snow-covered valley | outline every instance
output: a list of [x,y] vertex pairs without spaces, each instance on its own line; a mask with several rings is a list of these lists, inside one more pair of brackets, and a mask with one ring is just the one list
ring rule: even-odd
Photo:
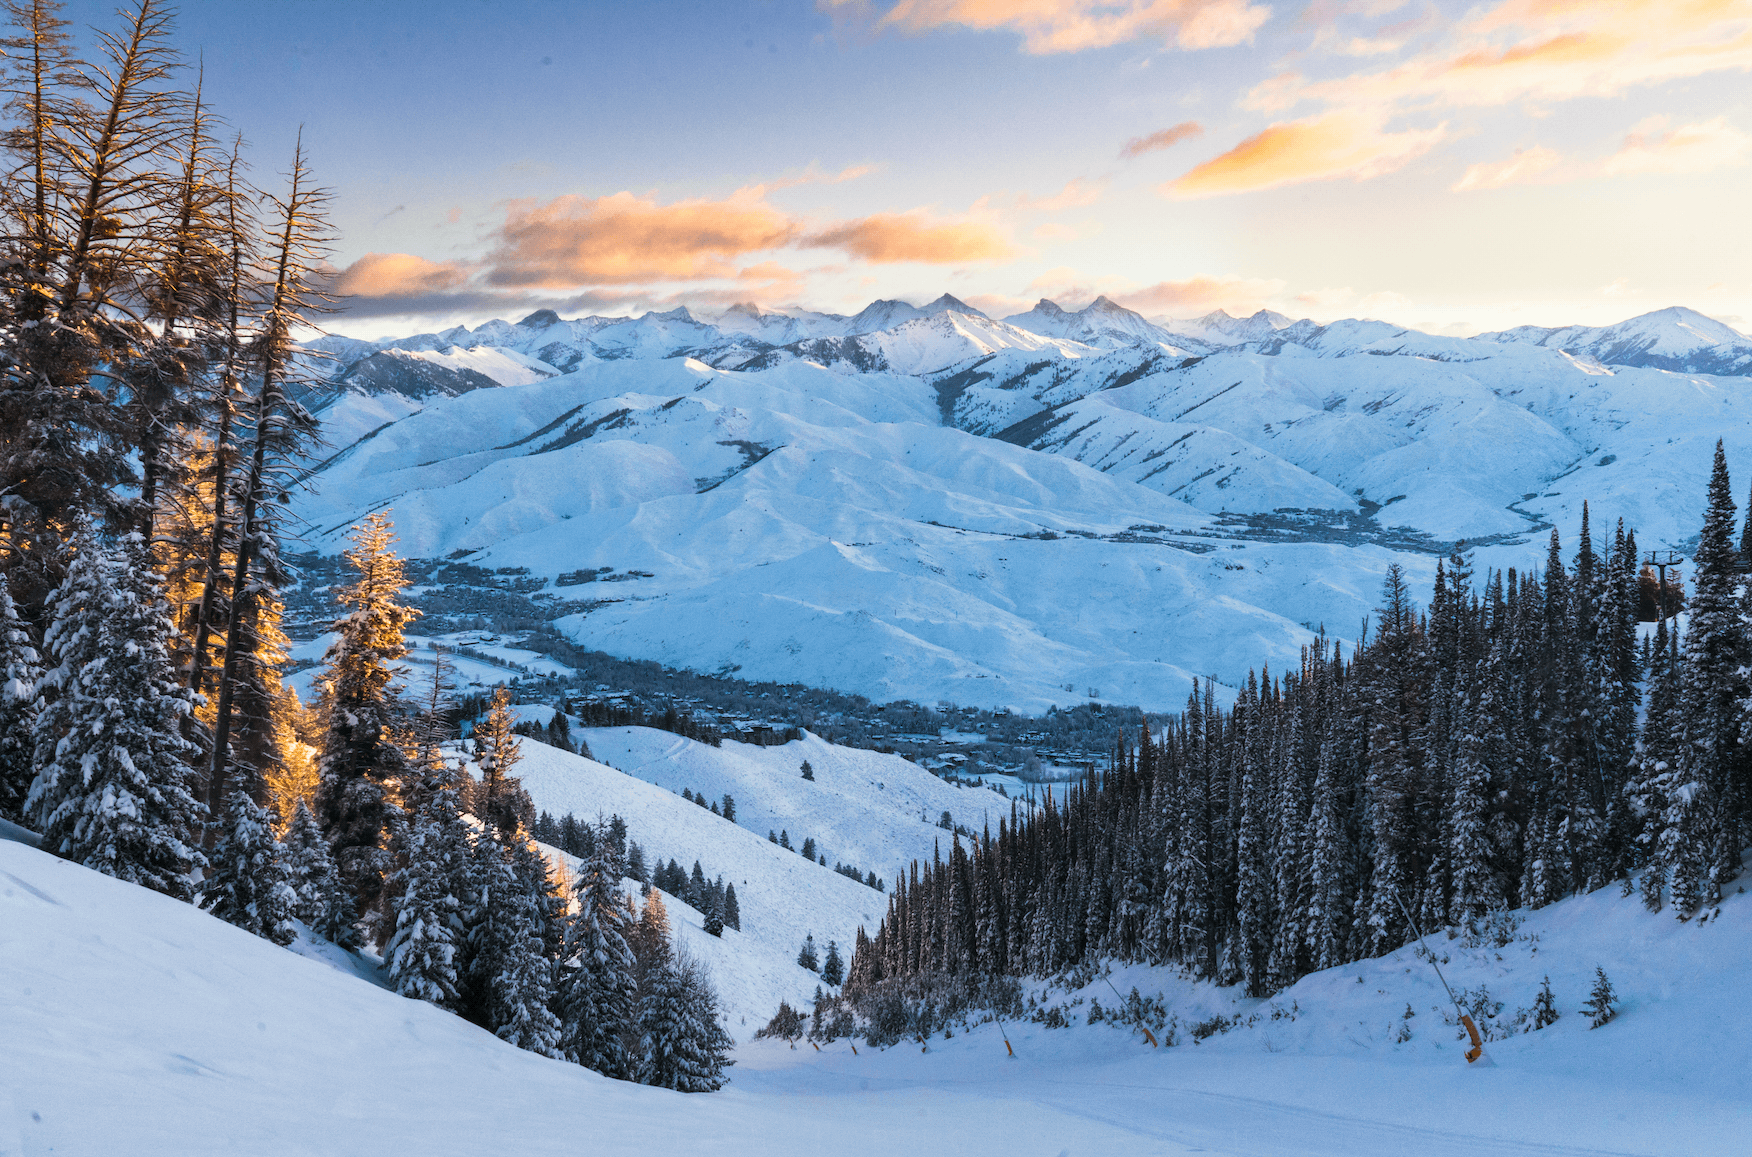
[[306,478],[294,506],[312,546],[333,553],[363,512],[391,509],[405,553],[534,575],[565,634],[589,648],[689,669],[833,687],[881,701],[908,698],[1040,711],[1087,697],[1173,710],[1201,674],[1231,685],[1259,663],[1284,666],[1321,627],[1348,638],[1370,612],[1386,565],[1398,561],[1420,589],[1455,539],[1474,543],[1480,565],[1529,567],[1542,560],[1551,526],[1572,542],[1586,501],[1598,528],[1622,518],[1643,546],[1682,549],[1696,532],[1712,445],[1723,437],[1732,463],[1752,454],[1751,340],[1686,309],[1664,310],[1608,328],[1436,337],[1374,321],[1296,322],[1277,316],[1156,324],[1104,301],[1073,314],[1049,303],[999,322],[946,295],[924,307],[879,301],[852,318],[738,309],[709,324],[685,312],[562,321],[554,313],[374,344],[329,337],[331,385],[313,393],[332,451]]

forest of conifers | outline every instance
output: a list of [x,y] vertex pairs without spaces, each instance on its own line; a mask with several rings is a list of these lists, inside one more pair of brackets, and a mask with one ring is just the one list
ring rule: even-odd
[[1566,561],[1555,530],[1543,571],[1475,574],[1461,552],[1440,563],[1427,609],[1418,610],[1399,566],[1389,566],[1375,618],[1351,653],[1323,636],[1304,649],[1298,670],[1250,674],[1231,709],[1219,709],[1208,683],[1159,736],[1145,731],[1113,753],[1109,766],[1032,817],[1011,819],[901,878],[875,937],[859,936],[846,988],[852,994],[890,978],[1051,973],[1102,958],[1182,965],[1193,974],[1268,995],[1309,972],[1395,949],[1424,930],[1476,921],[1499,909],[1542,906],[1572,893],[1635,880],[1648,907],[1688,917],[1708,910],[1738,870],[1751,819],[1743,729],[1752,724],[1745,573],[1752,556],[1752,518],[1738,544],[1726,459],[1718,444],[1683,633],[1667,618],[1639,643],[1640,570],[1634,536],[1619,525],[1607,550],[1596,549],[1585,516],[1575,555]]

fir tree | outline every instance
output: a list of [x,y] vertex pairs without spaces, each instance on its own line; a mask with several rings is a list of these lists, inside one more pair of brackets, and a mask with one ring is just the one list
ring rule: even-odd
[[457,892],[465,891],[470,845],[468,830],[461,820],[453,790],[440,790],[432,795],[413,826],[402,894],[395,900],[396,926],[384,953],[388,973],[398,993],[455,1011],[460,1009],[465,927],[462,918],[463,899]]
[[813,782],[815,779],[814,770],[809,761],[806,759],[802,761],[800,769],[802,780]]
[[725,926],[722,909],[722,902],[714,889],[713,894],[708,897],[704,914],[703,928],[706,933],[715,937],[721,937]]
[[32,735],[39,706],[37,687],[42,675],[39,658],[9,593],[4,574],[0,572],[0,818],[21,821],[25,819],[24,803],[35,774]]
[[618,850],[605,829],[597,828],[595,853],[583,866],[575,882],[576,912],[568,930],[557,988],[557,1009],[561,1023],[561,1047],[564,1057],[609,1076],[625,1079],[634,1073],[636,1059],[627,1055],[623,1041],[636,1014],[636,985],[633,973],[634,960],[625,938],[628,922],[627,910],[620,898],[621,869]]
[[656,968],[648,992],[641,1000],[636,1017],[643,1055],[642,1076],[646,1083],[683,1092],[706,1092],[721,1089],[730,1041],[719,1023],[716,995],[699,964],[683,953]]
[[830,940],[828,946],[821,973],[822,979],[825,984],[832,986],[839,986],[844,978],[844,965],[837,948],[837,942]]
[[209,855],[210,869],[202,885],[201,906],[221,919],[282,946],[292,943],[297,933],[293,925],[298,902],[280,858],[280,850],[273,837],[269,815],[239,786],[228,796],[221,822],[221,836]]
[[407,582],[402,561],[392,552],[393,530],[386,512],[375,512],[353,531],[353,545],[344,555],[357,577],[338,597],[351,610],[333,626],[338,637],[329,649],[323,687],[328,717],[315,812],[328,838],[342,880],[355,897],[355,916],[363,916],[379,902],[391,863],[387,840],[399,814],[393,794],[410,768],[396,737],[404,712],[394,686],[392,664],[406,653],[404,628],[418,613],[396,601]]
[[816,948],[812,934],[808,934],[801,948],[797,960],[798,965],[812,972],[819,971],[820,965]]
[[1534,1002],[1532,1030],[1539,1030],[1557,1022],[1560,1016],[1550,984],[1548,974],[1543,980],[1541,989]]
[[740,918],[739,907],[733,883],[726,886],[723,910],[723,919],[726,926],[740,931]]
[[1596,980],[1590,994],[1590,1000],[1581,1010],[1590,1017],[1590,1030],[1602,1027],[1614,1017],[1616,1011],[1613,1006],[1616,999],[1611,983],[1601,967],[1596,967]]
[[522,820],[517,799],[521,784],[509,774],[521,758],[521,746],[512,729],[513,722],[508,691],[502,686],[495,690],[487,715],[474,731],[475,757],[481,771],[480,796],[480,818],[495,829],[502,839],[511,839]]
[[37,773],[25,806],[43,831],[45,849],[99,871],[186,900],[192,896],[190,871],[206,862],[193,843],[205,815],[191,791],[197,746],[183,735],[192,714],[192,697],[176,680],[167,643],[175,631],[161,602],[159,581],[146,562],[143,542],[131,534],[113,555],[88,534],[75,539],[75,557],[51,603],[52,622],[44,637],[48,668],[42,684],[51,693],[36,732]]
[[[350,908],[350,901],[343,899],[344,890],[327,843],[315,818],[301,799],[297,804],[282,840],[281,858],[295,897],[294,916],[317,930],[332,926],[332,921],[325,922],[325,914]],[[350,929],[351,917],[344,922]]]
[[727,793],[722,798],[721,815],[725,819],[735,823],[736,815],[735,801],[732,796]]

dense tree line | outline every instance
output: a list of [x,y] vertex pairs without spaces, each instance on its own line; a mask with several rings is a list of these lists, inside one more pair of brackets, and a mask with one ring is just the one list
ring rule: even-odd
[[1108,766],[1028,818],[1016,815],[964,844],[961,838],[899,879],[875,936],[859,933],[846,988],[854,993],[892,979],[1051,973],[1102,957],[1180,965],[1196,975],[1265,995],[1313,971],[1396,949],[1421,929],[1483,921],[1495,909],[1539,906],[1639,874],[1644,903],[1686,918],[1709,911],[1737,870],[1752,827],[1748,748],[1752,519],[1738,543],[1726,461],[1718,445],[1683,635],[1667,620],[1639,647],[1638,610],[1644,595],[1634,536],[1618,526],[1608,547],[1596,549],[1585,510],[1577,552],[1566,561],[1555,532],[1542,570],[1476,575],[1460,552],[1440,564],[1427,610],[1416,609],[1399,567],[1389,567],[1373,626],[1349,656],[1323,637],[1305,649],[1297,670],[1250,675],[1231,709],[1219,709],[1207,684],[1161,732],[1118,745]]

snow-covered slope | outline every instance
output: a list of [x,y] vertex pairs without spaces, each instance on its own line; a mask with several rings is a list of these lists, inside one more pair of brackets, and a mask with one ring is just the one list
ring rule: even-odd
[[1479,335],[1479,340],[1535,344],[1587,356],[1606,364],[1658,368],[1689,374],[1752,375],[1752,339],[1724,324],[1684,307],[1670,307],[1605,327],[1525,327]]
[[1192,337],[1174,334],[1101,295],[1088,306],[1077,312],[1069,312],[1044,297],[1030,311],[1004,318],[1005,323],[1043,336],[1061,338],[1103,348],[1117,348],[1136,345],[1156,346],[1169,353],[1183,356],[1208,352],[1216,346]]
[[[785,681],[812,680],[867,694],[1042,709],[1089,693],[1172,709],[1194,673],[1239,680],[1251,664],[1288,661],[1321,623],[1344,632],[1372,610],[1382,569],[1397,558],[1420,590],[1452,540],[1483,541],[1481,565],[1537,565],[1550,526],[1573,542],[1585,499],[1598,526],[1622,517],[1644,545],[1682,548],[1696,531],[1714,440],[1725,437],[1732,466],[1752,453],[1749,379],[1611,363],[1681,355],[1699,340],[1734,349],[1732,331],[1686,311],[1665,311],[1594,335],[1452,338],[1359,318],[1322,325],[1267,313],[1175,323],[1209,344],[1190,357],[1157,327],[1106,302],[1072,315],[1039,306],[1010,325],[946,295],[924,306],[877,301],[854,317],[735,309],[711,325],[680,309],[633,318],[562,319],[552,312],[363,347],[333,347],[343,357],[370,347],[321,413],[333,453],[311,473],[296,505],[318,547],[333,551],[363,511],[392,508],[406,551],[431,558],[466,551],[474,565],[523,566],[554,581],[547,596],[577,598],[556,580],[588,566],[641,574],[613,588],[592,587],[591,609],[562,622],[581,641],[619,654]],[[374,389],[360,368],[382,359],[495,388]]]
[[[576,1153],[583,1137],[595,1153],[811,1152],[838,1141],[867,1152],[1048,1153],[1484,1157],[1511,1155],[1726,1157],[1744,1152],[1752,1030],[1742,993],[1752,934],[1745,898],[1733,894],[1707,925],[1677,924],[1607,890],[1533,913],[1507,947],[1480,951],[1434,941],[1457,987],[1488,986],[1509,1019],[1549,974],[1564,1018],[1552,1027],[1489,1045],[1495,1068],[1465,1067],[1428,966],[1407,952],[1311,976],[1266,1005],[1141,968],[1114,974],[1114,984],[1168,998],[1180,1026],[1176,1046],[1153,1050],[1126,1031],[1081,1023],[1089,999],[1111,993],[1102,980],[1084,992],[1068,1030],[1010,1022],[1011,1060],[994,1025],[886,1051],[748,1041],[747,1027],[733,1023],[738,1062],[723,1093],[689,1096],[607,1080],[576,1066],[520,1052],[460,1019],[244,933],[186,905],[0,839],[0,1151],[10,1153],[358,1154]],[[1593,1032],[1576,1011],[1596,964],[1608,971],[1621,999],[1617,1018]],[[1186,1026],[1215,1012],[1259,1019],[1193,1046]]]

